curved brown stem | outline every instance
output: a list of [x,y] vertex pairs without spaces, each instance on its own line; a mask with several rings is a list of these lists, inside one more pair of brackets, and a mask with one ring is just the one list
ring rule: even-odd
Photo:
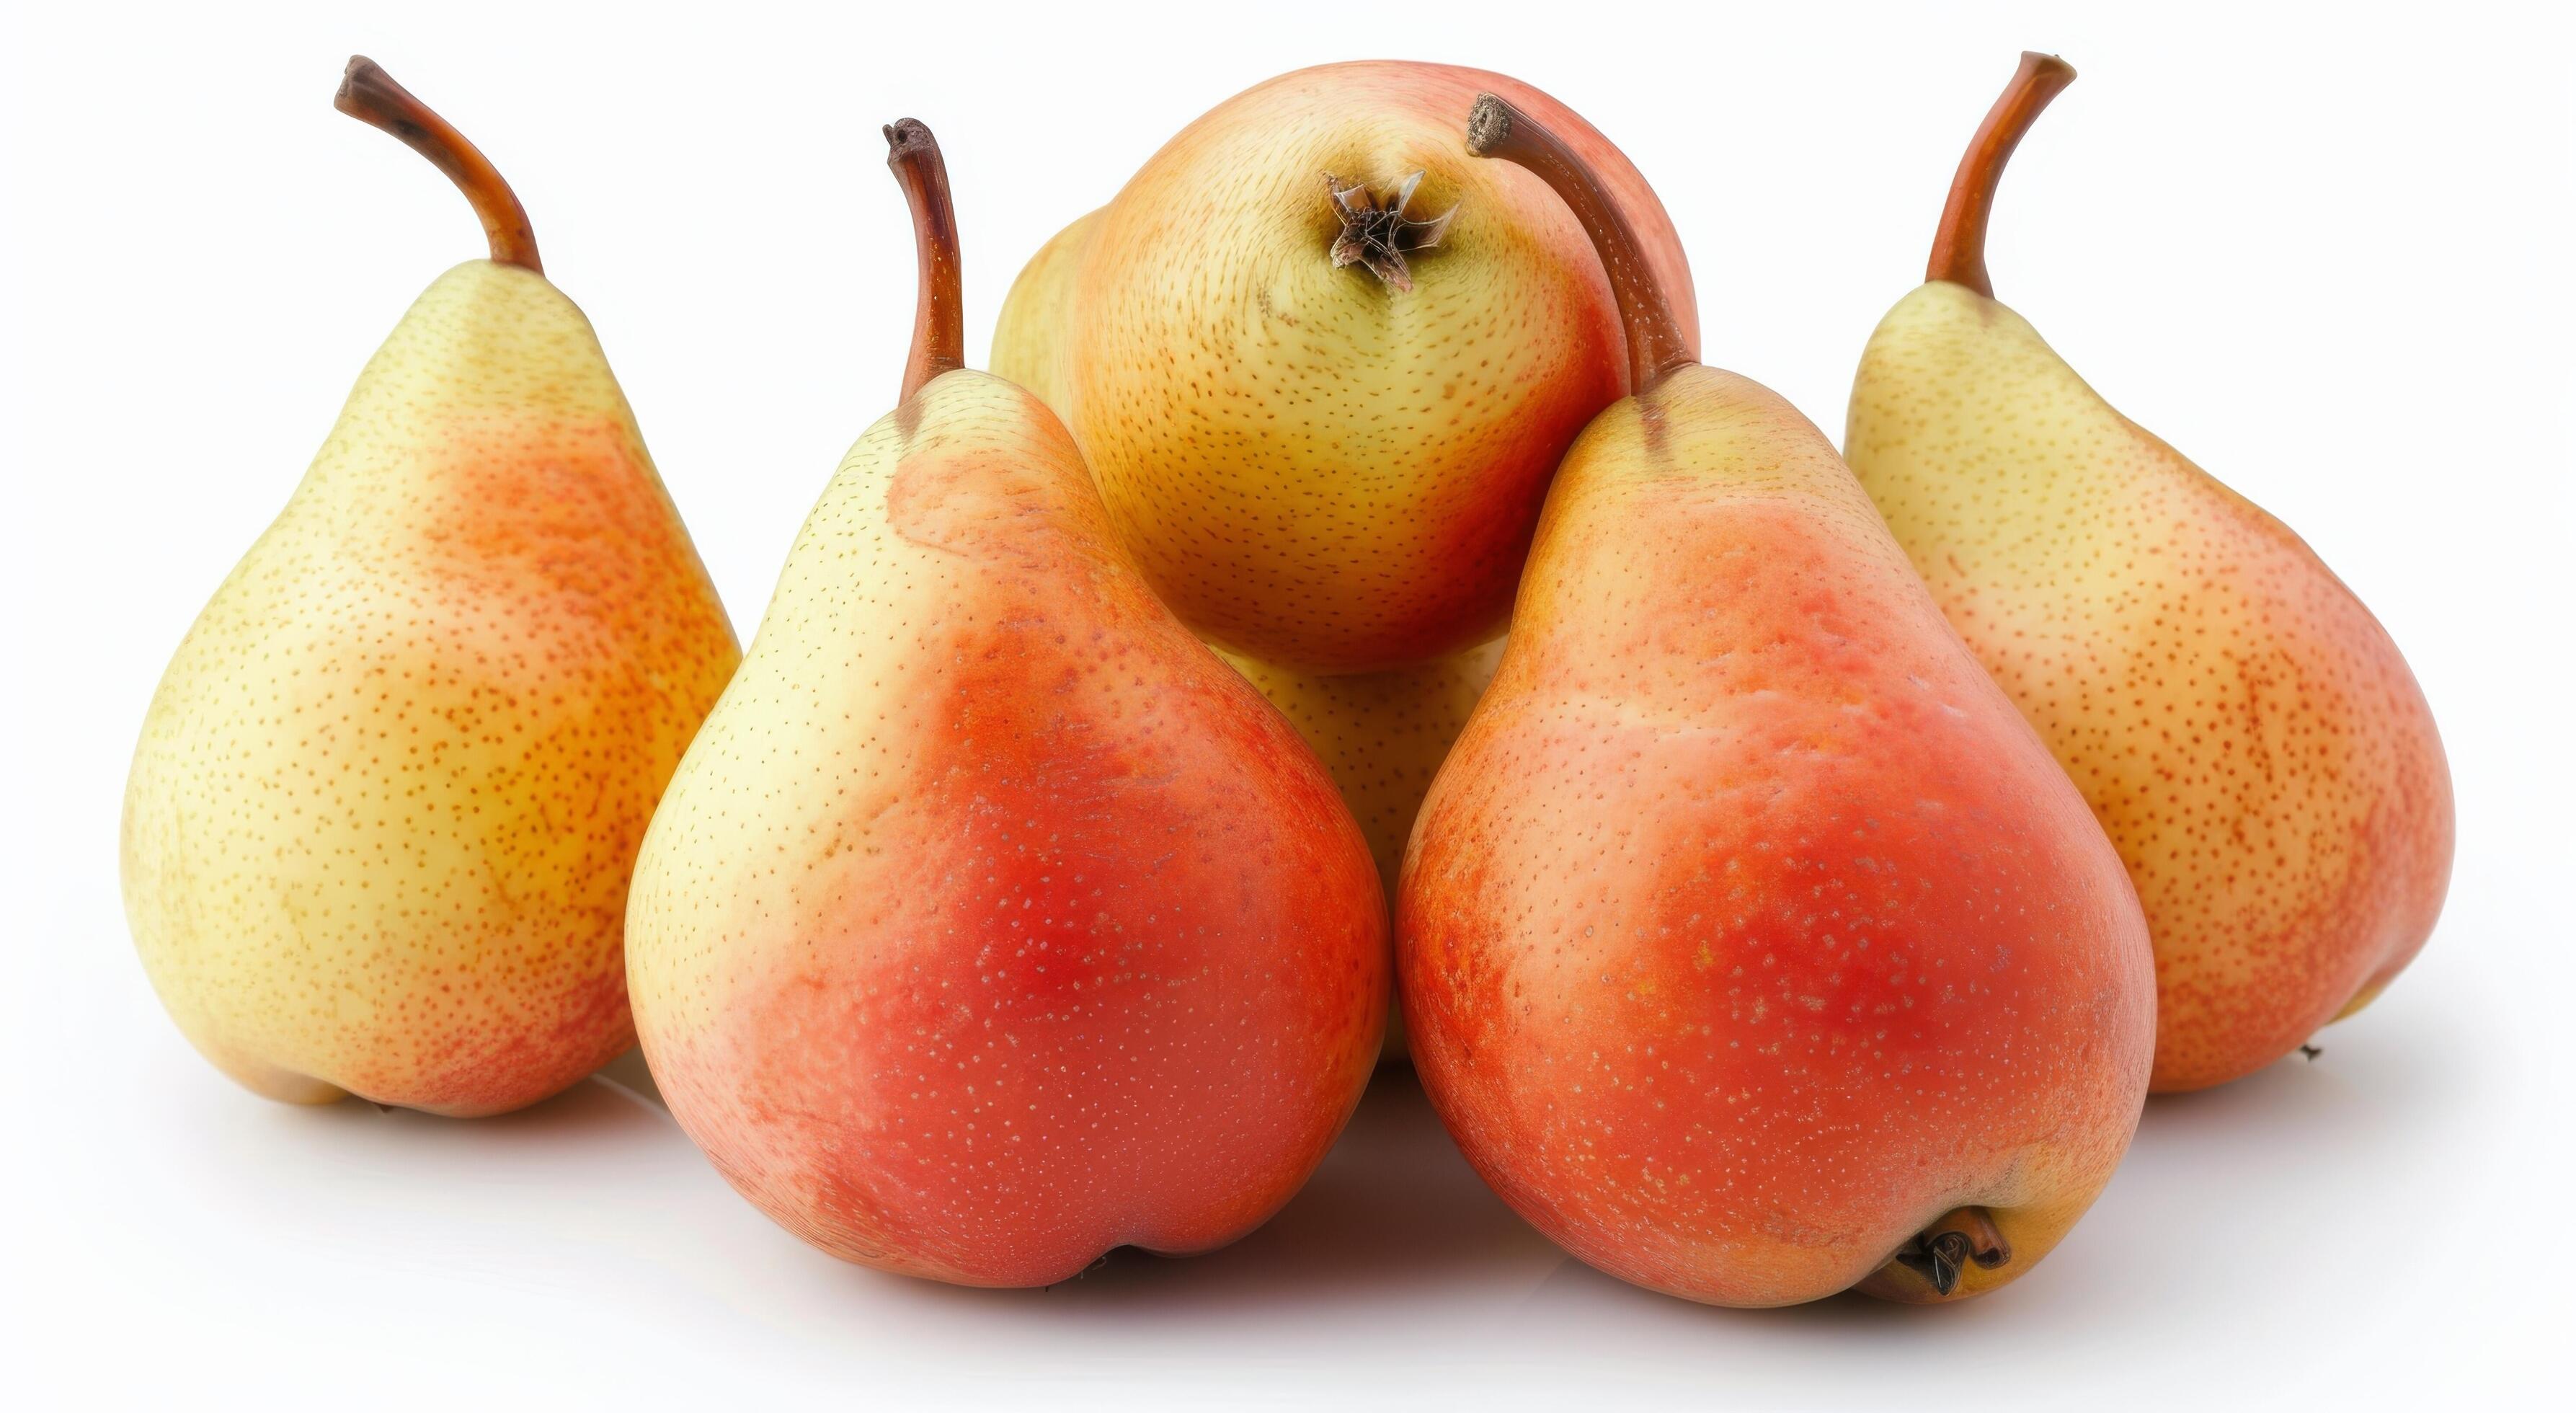
[[1670,371],[1696,362],[1643,253],[1641,244],[1616,202],[1587,163],[1551,131],[1507,101],[1492,94],[1480,94],[1469,118],[1467,142],[1471,154],[1508,160],[1540,176],[1565,202],[1592,240],[1613,289],[1629,344],[1631,394],[1643,394]]
[[2074,68],[2056,56],[2025,51],[2014,76],[1977,131],[1955,175],[1927,267],[1926,280],[1957,283],[1991,299],[1993,292],[1985,263],[1985,243],[1993,203],[2008,157],[2051,100],[2077,77]]
[[435,164],[466,196],[486,230],[491,260],[543,273],[536,242],[525,211],[506,181],[471,142],[367,57],[352,56],[334,100],[336,109],[393,135]]
[[918,258],[918,291],[914,334],[900,399],[908,403],[921,388],[941,374],[964,367],[960,248],[948,178],[937,141],[926,125],[908,117],[882,129],[890,147],[888,163],[905,192],[913,220]]

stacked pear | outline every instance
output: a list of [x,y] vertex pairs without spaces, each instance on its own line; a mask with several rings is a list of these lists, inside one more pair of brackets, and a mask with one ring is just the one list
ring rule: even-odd
[[1069,226],[1028,264],[1004,306],[994,339],[995,371],[1029,386],[1063,417],[1088,460],[1119,534],[1162,598],[1201,635],[1239,654],[1289,671],[1354,673],[1417,665],[1470,650],[1501,632],[1549,476],[1582,425],[1628,389],[1616,303],[1581,230],[1539,183],[1517,170],[1467,161],[1456,140],[1456,115],[1486,87],[1547,118],[1621,194],[1689,338],[1695,321],[1681,246],[1649,186],[1610,142],[1546,94],[1499,75],[1429,63],[1346,63],[1289,73],[1228,100],[1171,139],[1104,208]]
[[1694,363],[1618,202],[1578,152],[1514,105],[1489,96],[1476,105],[1469,146],[1538,171],[1588,228],[1623,305],[1636,391],[1595,418],[1568,453],[1547,498],[1498,672],[1433,786],[1412,840],[1398,897],[1399,974],[1416,1067],[1445,1124],[1473,1166],[1514,1209],[1577,1256],[1629,1281],[1699,1301],[1751,1307],[1811,1300],[1852,1287],[1909,1302],[1964,1298],[2017,1278],[2057,1242],[2107,1182],[2138,1122],[2152,1046],[2154,985],[2144,922],[2117,855],[2048,751],[1950,628],[1833,447],[1794,408],[1756,382]]
[[1851,464],[1953,624],[2055,752],[2128,864],[2155,941],[2159,1017],[2153,1087],[2181,1091],[2228,1081],[2273,1062],[2375,997],[2424,945],[2444,899],[2454,844],[2454,806],[2443,752],[2427,703],[2392,640],[2361,602],[2293,532],[2112,408],[1992,291],[1982,256],[1989,212],[2006,158],[2042,107],[2074,77],[2062,60],[2031,54],[1989,116],[1958,172],[1924,285],[1896,305],[1869,340],[1853,388],[1846,445]]
[[893,166],[913,204],[923,283],[914,350],[899,405],[853,445],[803,527],[743,666],[691,748],[655,818],[636,871],[627,944],[642,1045],[675,1116],[735,1186],[777,1221],[826,1252],[889,1270],[974,1285],[1039,1286],[1071,1277],[1119,1244],[1176,1254],[1210,1250],[1253,1229],[1303,1184],[1355,1106],[1377,1054],[1390,989],[1384,901],[1365,842],[1322,767],[1284,719],[1161,604],[1120,543],[1071,435],[1038,399],[1004,380],[962,368],[958,253],[944,169],[929,131],[910,120],[887,130]]
[[729,625],[587,321],[544,275],[520,204],[479,151],[370,62],[352,60],[337,105],[413,145],[459,183],[487,228],[493,256],[452,269],[422,295],[363,371],[333,431],[283,511],[226,579],[180,646],[152,703],[131,770],[122,830],[128,918],[147,973],[180,1029],[218,1067],[257,1093],[319,1103],[347,1094],[447,1115],[486,1114],[521,1107],[570,1085],[633,1043],[620,948],[628,869],[663,785],[738,659]]

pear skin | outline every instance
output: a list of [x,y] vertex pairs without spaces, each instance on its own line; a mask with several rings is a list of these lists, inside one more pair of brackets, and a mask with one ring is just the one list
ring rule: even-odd
[[[1219,656],[1244,675],[1290,722],[1327,769],[1367,839],[1388,897],[1393,898],[1404,852],[1425,795],[1498,665],[1504,645],[1500,640],[1423,666],[1356,675],[1319,675],[1277,668],[1219,650]],[[1382,1062],[1399,1062],[1407,1055],[1400,1005],[1391,1009]]]
[[992,374],[1026,389],[1062,417],[1069,406],[1062,363],[1064,344],[1059,333],[1069,319],[1076,277],[1101,213],[1095,211],[1076,220],[1048,241],[1020,272],[1006,296],[998,318],[991,352]]
[[1421,664],[1470,649],[1500,633],[1549,475],[1585,420],[1628,389],[1615,301],[1579,226],[1526,173],[1467,160],[1455,124],[1476,92],[1491,87],[1548,118],[1593,160],[1636,218],[1653,265],[1692,329],[1688,262],[1652,189],[1610,142],[1549,96],[1497,74],[1433,64],[1376,62],[1303,69],[1255,87],[1202,116],[1157,152],[1109,204],[1048,244],[1015,289],[995,333],[996,368],[1024,380],[1065,416],[1094,473],[1119,533],[1161,595],[1201,635],[1247,657],[1304,672],[1354,673]]
[[1506,1203],[1579,1258],[1633,1283],[1706,1303],[1764,1307],[1852,1289],[1908,1302],[1967,1298],[2014,1280],[2054,1247],[2107,1182],[2137,1125],[2151,1056],[2153,976],[2143,919],[2119,860],[2062,770],[1951,629],[1830,443],[1776,393],[1691,360],[1639,269],[1633,237],[1574,155],[1525,115],[1488,98],[1477,107],[1473,147],[1545,171],[1592,231],[1620,285],[1640,393],[1606,408],[1566,455],[1538,528],[1502,663],[1424,803],[1398,890],[1399,975],[1417,1072],[1463,1154]]
[[[453,1116],[512,1110],[566,1088],[632,1044],[620,943],[628,870],[664,782],[737,661],[732,631],[587,321],[541,274],[520,264],[479,259],[447,272],[423,294],[364,369],[331,435],[285,508],[217,591],[177,651],[150,706],[126,790],[122,855],[126,910],[145,970],[179,1028],[219,1068],[256,1092],[290,1102],[324,1102],[346,1095]],[[351,79],[400,93],[378,70],[353,64]]]
[[1290,722],[1328,770],[1364,834],[1390,895],[1422,798],[1497,667],[1505,644],[1501,640],[1418,667],[1366,674],[1330,675],[1295,672],[1219,650],[1219,656],[1244,675]]
[[1219,1247],[1259,1225],[1303,1184],[1354,1109],[1378,1051],[1390,986],[1384,900],[1364,841],[1324,770],[1285,720],[1165,609],[1122,549],[1071,436],[1036,397],[1000,379],[957,367],[956,257],[944,176],[927,129],[910,122],[888,130],[924,244],[925,314],[903,403],[855,443],[803,527],[745,662],[682,763],[643,846],[629,915],[630,978],[643,1048],[674,1115],[735,1187],[783,1226],[835,1257],[971,1286],[1042,1286],[1072,1277],[1119,1244],[1179,1255]]
[[[2107,830],[2133,877],[2155,942],[2159,1018],[2153,1088],[2185,1091],[2225,1082],[2272,1063],[2377,995],[2426,942],[2444,899],[2454,845],[2454,805],[2443,749],[2425,698],[2386,630],[2297,535],[2108,405],[2020,316],[1993,298],[1983,270],[1983,218],[2003,158],[1982,132],[1960,181],[1980,194],[1971,238],[1962,218],[1944,218],[1942,251],[1966,239],[1976,253],[1903,298],[1872,334],[1854,383],[1846,445],[1851,463],[1953,624],[2045,739]],[[2031,55],[1996,113],[2021,128],[2073,71]]]

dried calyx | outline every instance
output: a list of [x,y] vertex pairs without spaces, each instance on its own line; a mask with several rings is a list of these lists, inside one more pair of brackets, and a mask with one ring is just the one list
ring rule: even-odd
[[1984,1207],[1959,1208],[1914,1237],[1907,1245],[1893,1254],[1892,1263],[1920,1275],[1938,1295],[1947,1296],[1955,1290],[1962,1271],[1971,1263],[1982,1269],[1996,1269],[2011,1260],[2010,1248]]
[[1384,282],[1401,291],[1411,291],[1413,282],[1405,255],[1438,246],[1456,212],[1456,206],[1430,219],[1417,219],[1409,213],[1409,205],[1425,174],[1417,169],[1383,197],[1373,194],[1365,183],[1348,183],[1328,174],[1325,178],[1333,207],[1343,224],[1329,252],[1335,269],[1363,263]]

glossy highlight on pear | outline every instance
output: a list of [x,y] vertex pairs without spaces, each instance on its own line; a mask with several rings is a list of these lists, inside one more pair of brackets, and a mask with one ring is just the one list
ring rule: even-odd
[[453,178],[484,225],[492,257],[452,269],[424,292],[361,373],[335,427],[285,508],[219,588],[173,657],[146,718],[127,787],[121,848],[126,909],[144,969],[179,1028],[217,1067],[260,1095],[315,1104],[348,1095],[446,1115],[487,1115],[528,1105],[571,1085],[633,1043],[620,946],[628,870],[662,785],[738,658],[730,627],[587,320],[544,276],[521,203],[482,153],[368,59],[351,60],[335,106],[403,140]]
[[805,523],[743,665],[672,781],[637,864],[628,935],[633,996],[643,1048],[674,1115],[732,1185],[787,1230],[832,1256],[903,1274],[977,1286],[1044,1286],[1072,1277],[1121,1244],[1182,1256],[1247,1234],[1298,1191],[1353,1111],[1376,1057],[1391,989],[1384,899],[1364,839],[1323,768],[1282,717],[1166,610],[1120,545],[1072,437],[1039,400],[1003,379],[960,367],[959,251],[945,164],[928,129],[908,119],[887,129],[890,163],[910,202],[924,285],[900,404],[853,445]]
[[1489,95],[1473,112],[1472,147],[1542,175],[1596,243],[1625,317],[1635,393],[1604,410],[1573,445],[1547,497],[1501,665],[1423,804],[1397,894],[1399,975],[1416,1069],[1461,1152],[1507,1203],[1577,1257],[1631,1282],[1703,1303],[1786,1305],[1851,1289],[1907,1303],[1965,1299],[2018,1279],[2060,1241],[2106,1183],[2136,1128],[2153,1044],[2152,972],[2143,920],[2118,858],[2047,751],[1947,625],[1851,474],[1815,427],[1769,389],[1690,357],[1627,218],[1578,154],[1517,105]]
[[2155,1090],[2197,1090],[2272,1064],[2379,994],[2427,941],[2446,893],[2456,830],[2448,769],[2429,707],[2396,646],[2370,612],[2297,535],[2110,406],[2017,313],[1993,299],[1982,253],[2005,158],[2073,70],[2056,58],[2028,53],[1964,157],[1936,238],[1925,284],[1897,304],[1870,338],[1854,382],[1845,447],[1852,466],[1953,625],[2049,745],[2113,840],[2135,883],[2153,936],[2159,982]]

